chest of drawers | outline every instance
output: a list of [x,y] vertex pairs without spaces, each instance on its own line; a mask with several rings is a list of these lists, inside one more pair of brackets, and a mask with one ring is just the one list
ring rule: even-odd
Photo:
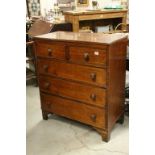
[[110,133],[114,124],[118,121],[123,124],[124,112],[125,72],[125,62],[126,54],[127,36],[124,34],[93,34],[66,32],[55,32],[52,33],[35,37],[35,48],[36,46],[35,54],[36,58],[37,74],[40,92],[41,105],[42,115],[44,120],[48,120],[48,113],[55,114],[90,125],[100,133],[104,141],[108,141],[110,137]]

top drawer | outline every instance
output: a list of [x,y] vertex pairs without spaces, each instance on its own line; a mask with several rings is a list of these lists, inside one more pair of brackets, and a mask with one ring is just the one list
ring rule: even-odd
[[82,63],[90,64],[91,65],[102,66],[106,66],[106,50],[94,48],[84,47],[78,47],[72,46],[70,47],[69,48],[69,58],[70,58],[69,60],[73,62]]
[[36,45],[36,49],[37,53],[36,51],[36,56],[43,57],[52,58],[61,59],[65,59],[65,45],[60,44],[58,45],[59,44],[41,43],[37,43]]

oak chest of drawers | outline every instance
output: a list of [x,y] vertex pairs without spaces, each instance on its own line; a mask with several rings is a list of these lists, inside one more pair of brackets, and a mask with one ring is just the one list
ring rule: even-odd
[[64,32],[56,32],[48,34],[35,37],[35,45],[36,49],[35,52],[36,58],[37,74],[40,92],[41,106],[43,119],[47,121],[49,113],[55,114],[81,122],[90,125],[100,133],[104,141],[108,141],[110,136],[111,129],[118,120],[123,124],[124,112],[124,101],[125,79],[125,64],[126,52],[127,36],[124,34],[99,34]]

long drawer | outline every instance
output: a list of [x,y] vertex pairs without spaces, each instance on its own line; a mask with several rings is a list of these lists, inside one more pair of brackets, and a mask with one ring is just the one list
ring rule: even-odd
[[79,47],[77,48],[76,46],[72,46],[70,47],[69,48],[69,61],[77,63],[88,64],[98,66],[106,66],[106,50],[94,48],[84,47]]
[[37,48],[36,56],[48,58],[53,58],[60,59],[64,60],[65,58],[65,46],[61,44],[57,45],[59,44],[54,44],[42,43],[42,42],[38,44],[36,42],[36,50]]
[[41,97],[42,109],[45,111],[57,114],[61,116],[66,116],[64,117],[70,118],[74,120],[76,120],[87,124],[92,125],[99,128],[105,128],[105,110],[101,108],[94,107],[87,105],[74,101],[62,98],[56,96],[41,94]]
[[76,100],[90,104],[102,107],[104,107],[106,102],[105,98],[106,94],[106,93],[105,89],[97,87],[86,85],[74,82],[68,81],[69,80],[64,80],[56,78],[46,77],[40,76],[39,78],[39,82],[40,88],[42,91],[57,95],[58,95],[70,98]]
[[52,60],[52,61],[40,59],[40,60],[37,61],[38,67],[38,73],[41,74],[47,75],[51,75],[63,78],[72,79],[73,79],[76,81],[84,82],[87,83],[103,87],[107,86],[106,85],[106,70],[104,69],[92,67],[85,66],[74,64],[67,63],[59,61],[56,61]]

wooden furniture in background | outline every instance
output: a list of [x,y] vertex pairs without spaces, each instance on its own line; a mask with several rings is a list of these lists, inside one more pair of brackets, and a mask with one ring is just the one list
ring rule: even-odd
[[44,21],[42,20],[36,20],[38,21],[34,22],[28,31],[27,34],[28,38],[27,36],[26,49],[26,54],[27,58],[26,63],[29,64],[30,67],[27,67],[26,70],[26,75],[27,75],[26,77],[27,81],[33,79],[35,79],[36,78],[35,65],[34,47],[33,37],[38,35],[50,33],[49,32],[59,31],[57,30],[62,31],[72,31],[72,25],[71,23],[61,22],[52,22],[54,23]]
[[[73,27],[73,32],[79,32],[80,26],[80,22],[85,21],[91,21],[95,22],[96,20],[111,19],[122,19],[118,21],[121,23],[122,23],[126,24],[127,12],[127,10],[97,10],[95,11],[68,11],[64,12],[65,20],[67,22],[68,22],[72,23]],[[123,29],[123,26],[122,27]]]
[[53,26],[50,32],[61,31],[72,31],[72,24],[67,22],[61,21],[63,22],[55,22],[51,23],[53,24]]
[[47,22],[42,20],[38,20],[34,23],[33,24],[31,28],[30,28],[28,33],[30,37],[34,38],[33,37],[35,36],[48,33],[50,32],[53,26],[52,23]]
[[52,24],[46,22],[41,20],[37,20],[37,21],[33,23],[31,27],[29,29],[27,33],[28,38],[27,36],[26,47],[26,62],[27,66],[28,66],[30,67],[26,67],[26,81],[33,79],[36,79],[35,61],[34,46],[34,44],[33,37],[38,35],[45,34],[50,32],[52,28]]
[[51,113],[66,117],[90,125],[100,133],[104,141],[108,141],[109,139],[112,128],[117,121],[123,124],[124,116],[124,104],[125,98],[124,94],[125,90],[125,66],[126,54],[127,38],[125,34],[98,34],[66,32],[56,32],[35,37],[35,41],[37,64],[37,69],[40,93],[41,97],[41,108],[44,121],[48,119],[48,114]]

